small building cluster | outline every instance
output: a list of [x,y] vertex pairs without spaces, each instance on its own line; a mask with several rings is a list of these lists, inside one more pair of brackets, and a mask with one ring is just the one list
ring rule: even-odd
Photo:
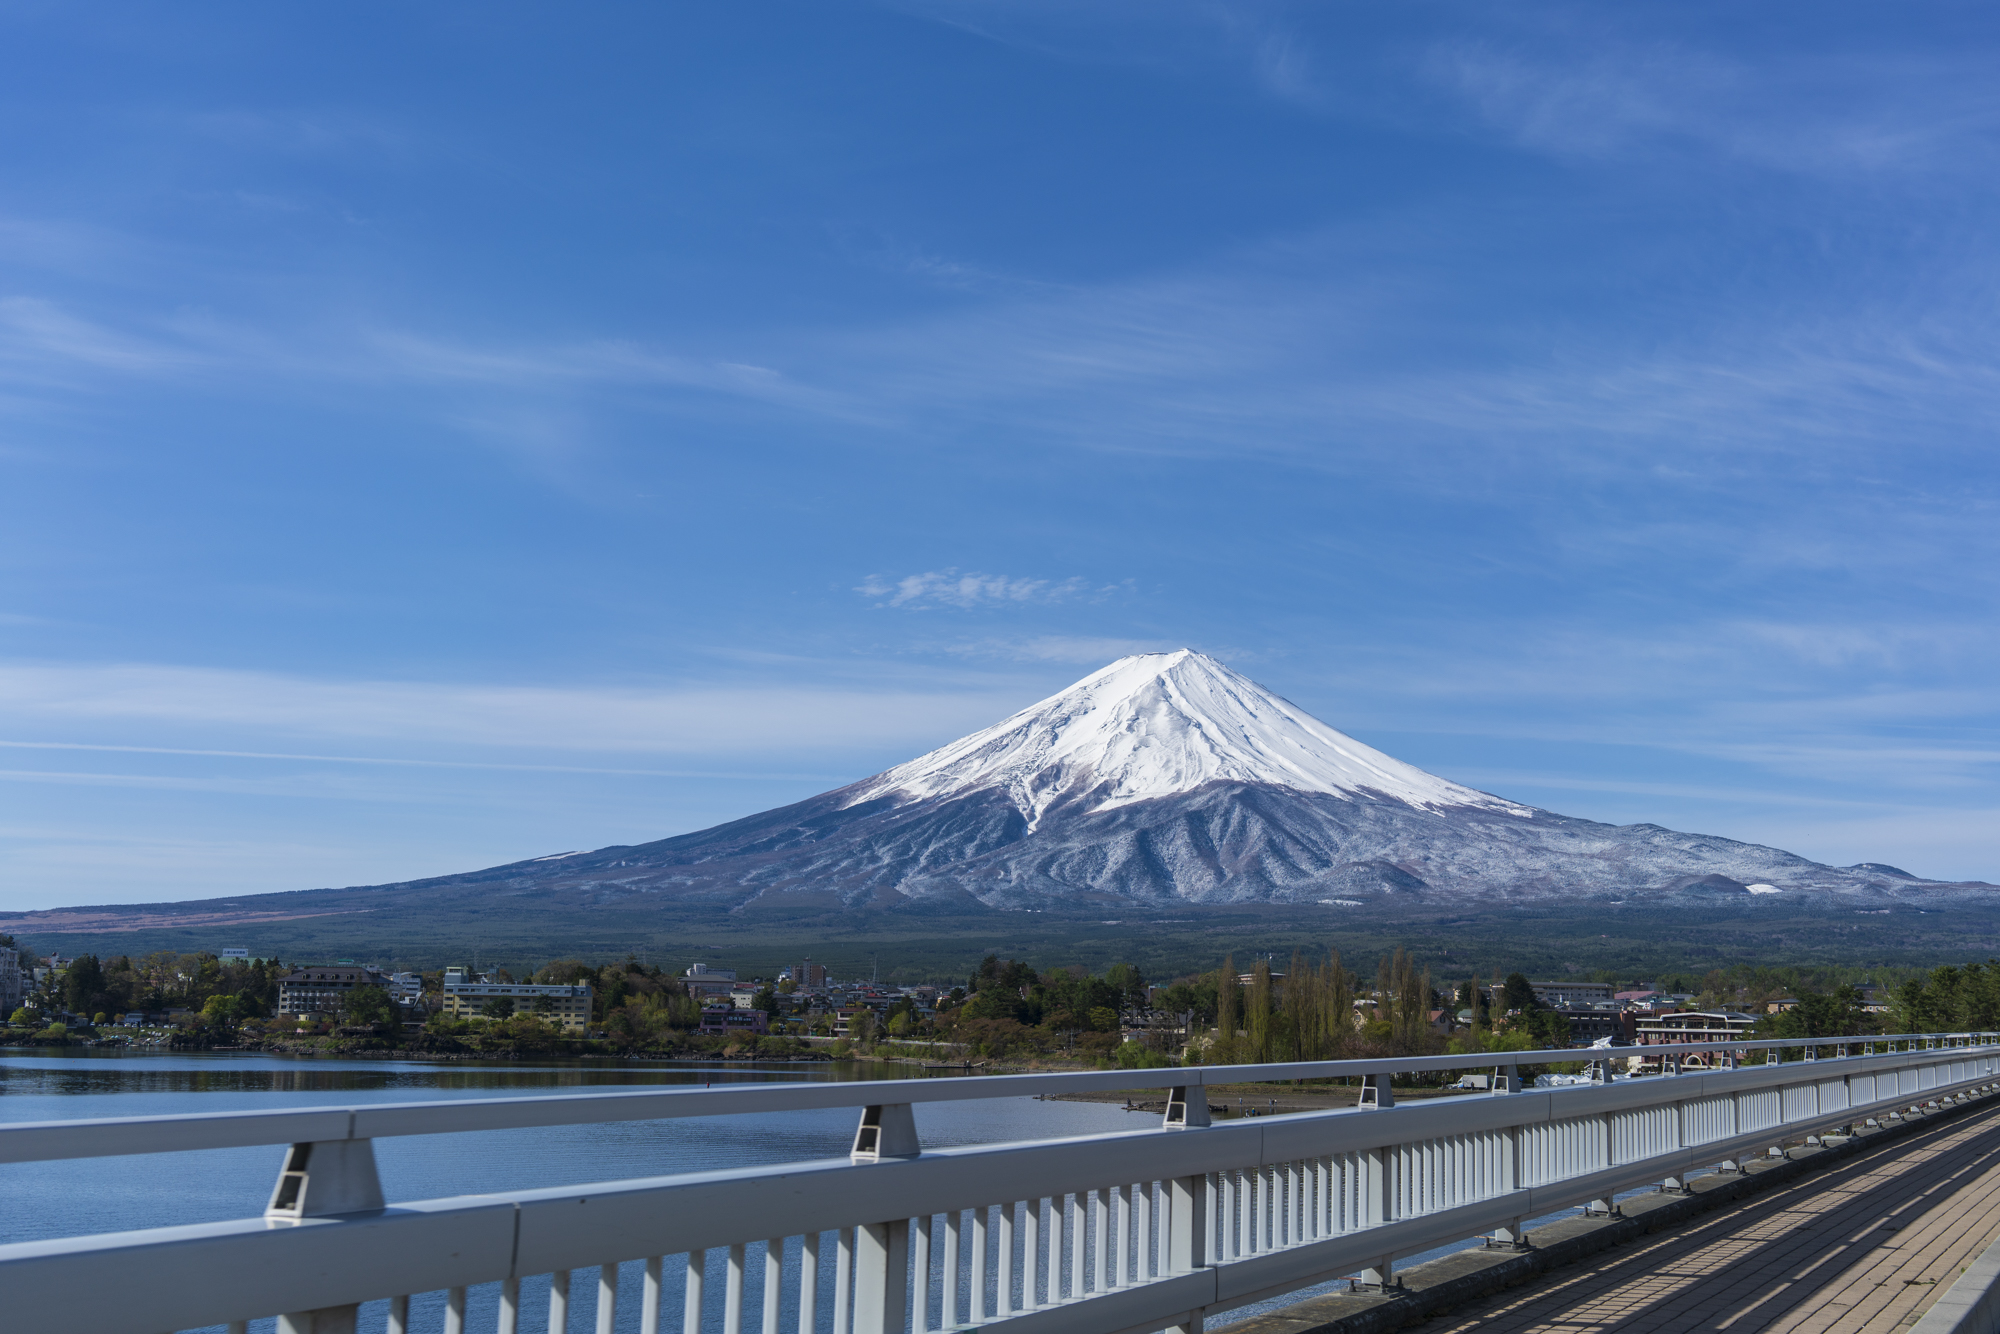
[[850,1036],[856,1020],[865,1013],[881,1022],[900,1007],[925,1020],[934,1016],[940,992],[936,985],[896,986],[870,981],[843,981],[830,977],[827,967],[807,958],[780,970],[775,979],[740,980],[735,970],[695,963],[682,974],[681,981],[702,1005],[700,1033],[767,1035],[772,1019],[799,1019],[814,1027],[822,1026],[835,1038]]

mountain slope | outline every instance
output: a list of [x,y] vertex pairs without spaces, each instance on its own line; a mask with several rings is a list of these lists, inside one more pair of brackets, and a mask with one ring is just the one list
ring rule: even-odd
[[1214,660],[1188,651],[1125,658],[992,727],[842,789],[714,828],[646,844],[569,854],[404,887],[411,890],[477,883],[574,895],[579,902],[641,896],[735,910],[882,907],[1085,908],[1092,904],[1392,903],[1465,904],[1593,899],[1614,902],[1665,895],[1823,903],[1982,895],[1990,888],[1923,881],[1881,865],[1831,868],[1776,849],[1646,825],[1610,826],[1527,807],[1438,778],[1345,736]]
[[[1126,658],[989,728],[844,788],[712,828],[640,845],[558,854],[474,872],[389,885],[303,891],[191,903],[60,910],[0,921],[0,929],[34,934],[140,932],[183,949],[223,926],[244,926],[260,939],[363,940],[428,932],[456,940],[493,922],[531,923],[535,942],[580,938],[584,950],[615,950],[642,932],[728,922],[765,941],[784,917],[815,941],[898,915],[971,928],[997,910],[1029,909],[1074,920],[1140,917],[1155,922],[1259,913],[1376,922],[1395,929],[1521,910],[1543,935],[1638,911],[1648,944],[1698,921],[1839,922],[1828,931],[1879,937],[1891,908],[1910,921],[1945,905],[1967,910],[1957,933],[2000,930],[1994,886],[1929,882],[1879,862],[1835,869],[1781,850],[1649,825],[1611,826],[1521,805],[1435,777],[1343,735],[1214,660],[1186,651]],[[321,918],[298,929],[271,924]]]

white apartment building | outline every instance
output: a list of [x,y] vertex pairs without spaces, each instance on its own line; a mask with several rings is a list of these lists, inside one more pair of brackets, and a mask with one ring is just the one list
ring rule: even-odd
[[501,998],[513,1000],[515,1014],[532,1014],[559,1025],[565,1033],[582,1034],[588,1030],[592,1009],[593,989],[584,985],[540,985],[494,981],[490,975],[471,976],[462,966],[446,969],[443,984],[443,1013],[464,1019],[480,1015],[488,1003]]

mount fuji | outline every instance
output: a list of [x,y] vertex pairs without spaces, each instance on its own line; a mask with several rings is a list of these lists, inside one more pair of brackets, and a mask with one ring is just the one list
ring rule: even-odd
[[1669,967],[1728,948],[1763,962],[1786,951],[1914,962],[2000,948],[2000,896],[1990,884],[1932,882],[1877,862],[1837,869],[1773,848],[1646,825],[1614,826],[1557,814],[1447,781],[1356,741],[1213,659],[1187,650],[1123,658],[999,723],[887,771],[792,805],[658,842],[556,854],[468,873],[384,885],[315,889],[181,903],[50,910],[0,920],[0,929],[65,948],[191,949],[225,928],[284,956],[395,947],[432,962],[473,942],[490,950],[616,952],[649,942],[663,948],[822,951],[845,939],[851,964],[882,942],[955,968],[969,948],[1148,950],[1167,968],[1239,943],[1265,949],[1294,927],[1308,939],[1337,922],[1348,939],[1430,940],[1437,949],[1504,950],[1554,966],[1609,947]]
[[1878,863],[1835,869],[1777,849],[1647,825],[1615,826],[1555,814],[1450,782],[1361,744],[1208,656],[1184,650],[1123,658],[1003,721],[887,771],[793,805],[659,842],[549,857],[396,888],[412,891],[448,884],[563,891],[594,901],[650,895],[723,911],[900,907],[921,910],[1284,903],[1370,906],[1590,899],[1614,903],[1666,896],[1790,903],[1964,896],[1992,888],[1926,881]]

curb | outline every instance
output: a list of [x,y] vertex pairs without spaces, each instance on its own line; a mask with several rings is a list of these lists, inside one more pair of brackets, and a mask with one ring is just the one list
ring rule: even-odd
[[1913,1328],[1910,1334],[1996,1334],[2000,1329],[2000,1240],[1996,1240],[1969,1266],[1943,1295],[1937,1298]]
[[[1453,1307],[1532,1282],[1550,1270],[1578,1263],[1604,1251],[1681,1224],[1754,1195],[1827,1171],[1864,1152],[1993,1103],[1997,1094],[1985,1093],[1858,1132],[1837,1142],[1788,1150],[1784,1159],[1763,1159],[1740,1172],[1699,1177],[1686,1195],[1653,1194],[1623,1201],[1621,1218],[1570,1217],[1525,1234],[1531,1249],[1521,1252],[1466,1250],[1399,1271],[1395,1291],[1316,1296],[1275,1311],[1215,1328],[1228,1334],[1385,1334],[1450,1311]],[[1936,1305],[1941,1307],[1978,1274],[1985,1277],[1953,1306],[1952,1322],[1985,1296],[1982,1324],[1930,1326],[1928,1314],[1920,1334],[2000,1334],[2000,1241],[1996,1243]]]

